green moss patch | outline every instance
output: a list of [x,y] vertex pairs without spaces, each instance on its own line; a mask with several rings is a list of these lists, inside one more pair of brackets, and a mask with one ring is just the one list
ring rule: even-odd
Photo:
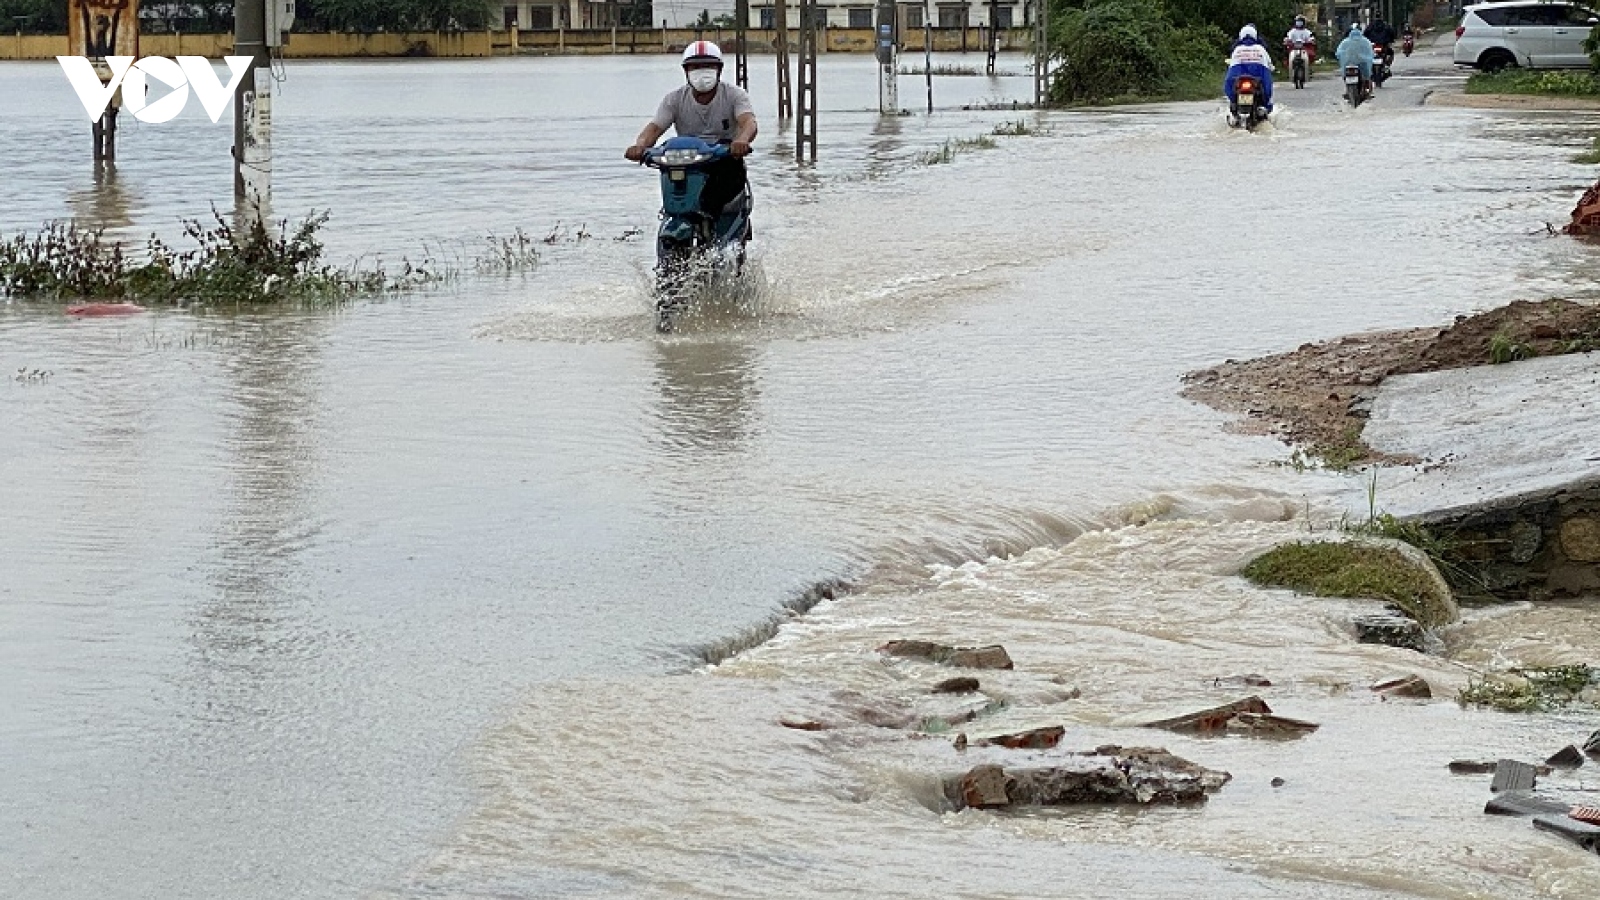
[[1535,712],[1551,710],[1573,703],[1591,685],[1600,683],[1600,672],[1590,666],[1576,665],[1514,669],[1505,676],[1474,679],[1458,693],[1457,700],[1463,706],[1471,705],[1484,706],[1508,712]]
[[1371,599],[1389,601],[1426,626],[1444,625],[1455,618],[1454,603],[1437,572],[1393,546],[1364,542],[1302,542],[1279,546],[1250,562],[1243,571],[1244,577],[1259,586],[1285,588],[1316,596]]

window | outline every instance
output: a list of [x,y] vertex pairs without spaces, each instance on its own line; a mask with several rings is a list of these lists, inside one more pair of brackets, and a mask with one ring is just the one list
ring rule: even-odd
[[999,29],[1009,29],[1013,27],[1013,16],[1014,8],[1010,6],[998,6],[995,10],[995,27]]
[[905,27],[908,29],[922,29],[924,26],[924,7],[917,5],[904,5],[905,17]]
[[519,27],[518,12],[517,6],[507,6],[503,8],[504,22],[504,27],[507,30]]
[[964,28],[967,24],[966,6],[941,6],[938,10],[938,28]]
[[865,8],[852,8],[847,9],[847,26],[854,29],[868,28],[873,28],[873,9],[869,7]]
[[549,6],[530,6],[529,10],[530,16],[529,28],[533,30],[549,30],[554,29],[554,8]]
[[1488,25],[1492,27],[1503,27],[1508,24],[1509,14],[1511,10],[1503,8],[1497,9],[1486,9],[1477,11],[1477,15]]
[[775,28],[775,10],[771,7],[764,7],[759,9],[759,26],[761,29],[768,30]]
[[1559,15],[1558,10],[1553,7],[1545,6],[1530,6],[1528,7],[1515,7],[1508,9],[1507,25],[1517,27],[1549,27],[1554,26]]
[[1600,17],[1590,10],[1580,7],[1570,7],[1564,7],[1559,18],[1558,24],[1571,27],[1589,27],[1592,19]]

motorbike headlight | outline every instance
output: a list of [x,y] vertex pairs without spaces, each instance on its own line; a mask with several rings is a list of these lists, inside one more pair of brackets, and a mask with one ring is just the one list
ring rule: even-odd
[[664,151],[662,157],[663,163],[670,166],[682,166],[693,165],[708,159],[708,155],[698,150],[690,149],[671,149]]

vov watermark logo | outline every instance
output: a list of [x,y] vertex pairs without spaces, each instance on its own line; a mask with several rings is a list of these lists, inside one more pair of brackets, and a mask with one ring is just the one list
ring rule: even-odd
[[[224,56],[230,75],[228,83],[223,85],[206,59],[199,56],[153,57],[111,56],[103,57],[111,73],[108,81],[89,58],[81,56],[56,56],[92,122],[99,120],[111,103],[118,89],[122,89],[122,106],[141,121],[154,124],[170,121],[183,110],[193,89],[213,123],[217,122],[236,89],[249,70],[252,58],[248,56]],[[150,78],[173,89],[153,102],[148,102],[147,93]]]

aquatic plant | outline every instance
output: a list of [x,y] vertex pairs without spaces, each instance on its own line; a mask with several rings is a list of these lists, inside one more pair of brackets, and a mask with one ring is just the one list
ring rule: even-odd
[[1537,356],[1537,352],[1531,347],[1517,340],[1502,330],[1491,337],[1489,344],[1489,359],[1492,364],[1501,364],[1528,359]]
[[1583,692],[1600,682],[1600,670],[1584,664],[1512,669],[1502,675],[1471,679],[1458,693],[1457,702],[1464,707],[1469,705],[1484,706],[1508,712],[1537,712],[1559,708],[1581,699]]
[[198,220],[183,220],[182,230],[194,245],[180,251],[152,234],[140,252],[128,253],[121,244],[107,239],[102,228],[80,226],[75,222],[49,222],[34,234],[20,233],[0,243],[0,297],[28,300],[119,300],[176,305],[294,301],[335,301],[410,288],[446,277],[444,273],[403,259],[401,271],[392,275],[381,266],[338,268],[325,263],[318,233],[328,219],[328,213],[314,213],[292,229],[284,219],[271,228],[258,219],[236,227],[213,208],[211,225]]

